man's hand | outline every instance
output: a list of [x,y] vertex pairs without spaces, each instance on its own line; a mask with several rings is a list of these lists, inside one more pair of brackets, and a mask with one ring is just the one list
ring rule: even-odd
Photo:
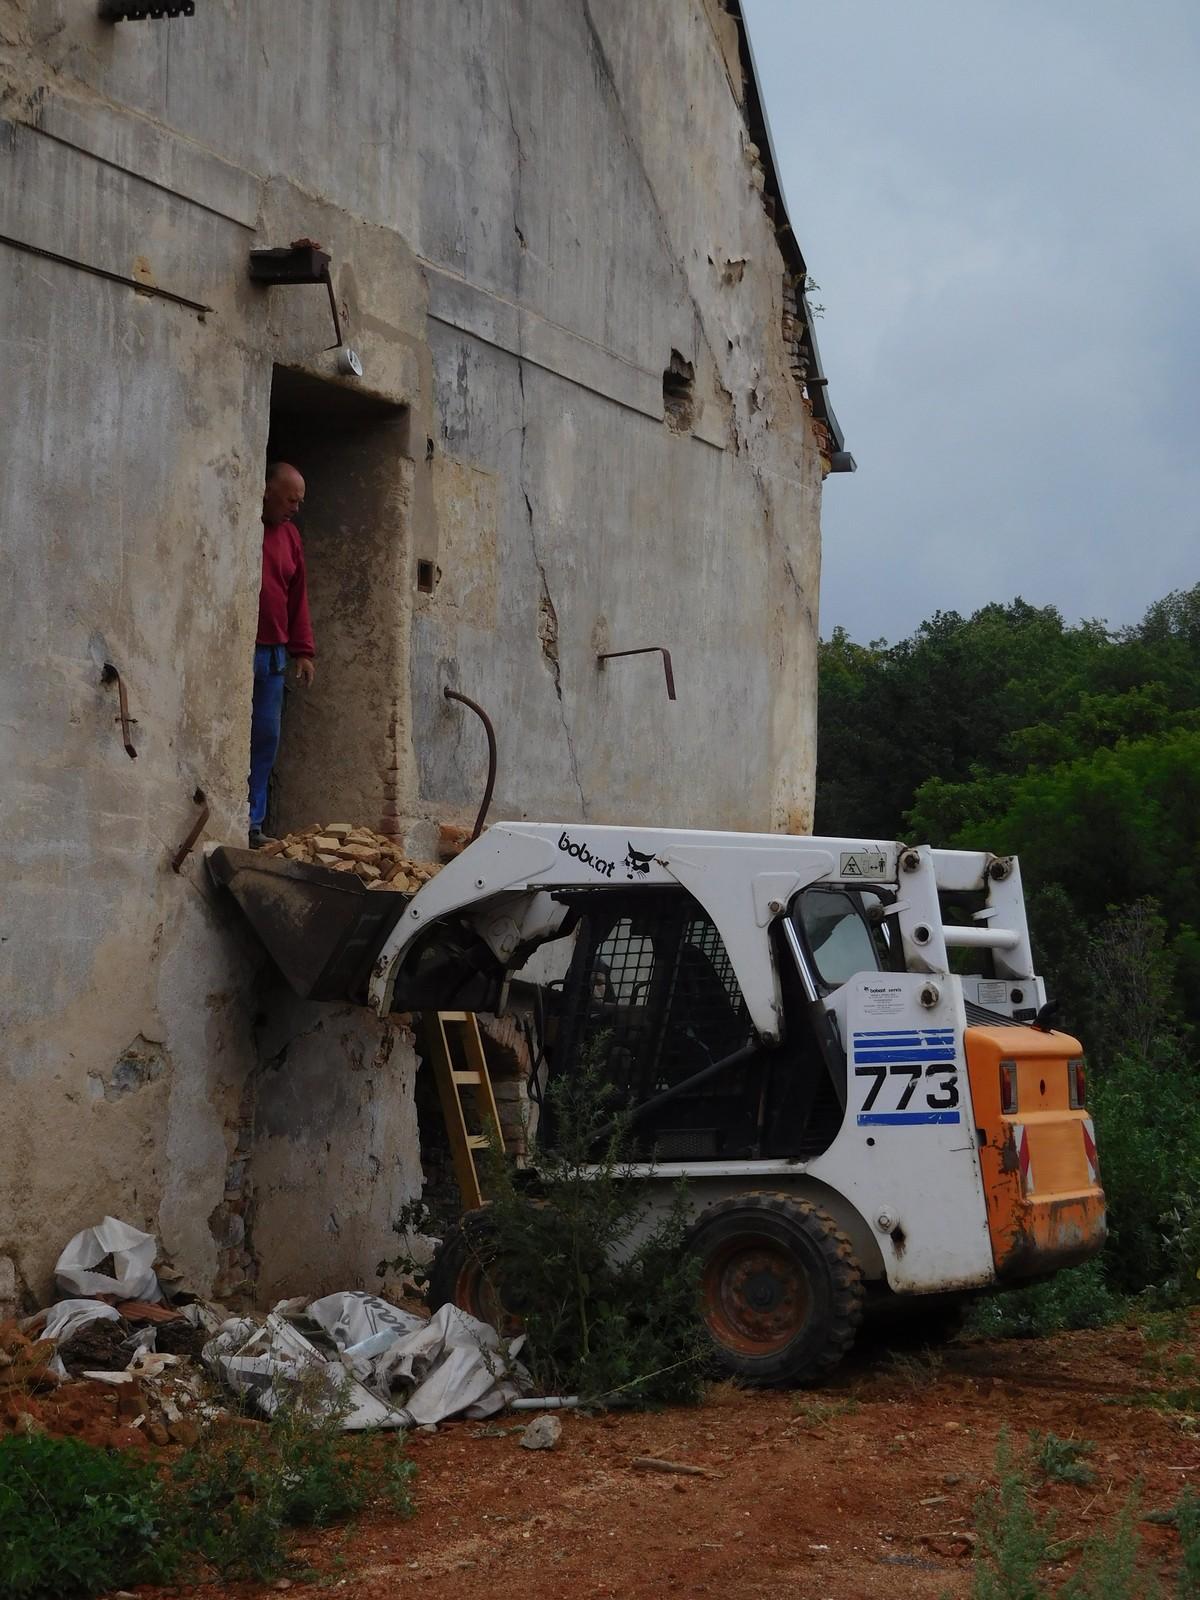
[[296,675],[298,683],[305,688],[311,686],[315,677],[315,664],[312,658],[306,657],[296,657],[295,661]]

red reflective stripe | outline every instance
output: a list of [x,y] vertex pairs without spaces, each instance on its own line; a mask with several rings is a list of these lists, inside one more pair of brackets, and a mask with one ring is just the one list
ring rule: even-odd
[[1019,1126],[1016,1130],[1019,1165],[1024,1188],[1028,1190],[1030,1183],[1030,1157],[1025,1128]]

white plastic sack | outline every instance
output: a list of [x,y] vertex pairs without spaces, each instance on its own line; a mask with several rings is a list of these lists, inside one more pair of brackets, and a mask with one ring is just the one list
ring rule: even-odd
[[[59,1343],[70,1338],[75,1332],[93,1322],[101,1320],[120,1320],[116,1308],[95,1299],[69,1299],[57,1303],[49,1309],[39,1337]],[[69,1376],[60,1355],[56,1352],[46,1364],[49,1371],[62,1381]]]
[[40,1337],[58,1342],[68,1339],[81,1328],[92,1322],[102,1320],[119,1320],[119,1314],[114,1306],[92,1299],[67,1299],[54,1304],[47,1313]]
[[[98,1226],[80,1231],[65,1247],[55,1266],[55,1281],[65,1293],[76,1295],[114,1295],[123,1299],[157,1303],[164,1299],[152,1267],[158,1251],[154,1237],[112,1217],[106,1217]],[[97,1272],[92,1269],[111,1253],[115,1276]]]
[[314,1387],[324,1386],[330,1409],[345,1399],[351,1407],[342,1424],[349,1432],[378,1427],[404,1427],[406,1421],[398,1409],[375,1397],[349,1374],[340,1361],[328,1361],[302,1333],[273,1311],[261,1326],[252,1317],[229,1318],[215,1338],[205,1345],[202,1354],[205,1364],[220,1374],[233,1391],[247,1394],[264,1414],[271,1416],[301,1387],[311,1401]]
[[484,1418],[504,1408],[528,1386],[528,1373],[513,1360],[524,1342],[523,1335],[504,1350],[495,1329],[451,1305],[443,1306],[429,1321],[407,1313],[374,1296],[356,1291],[330,1295],[309,1304],[306,1314],[328,1332],[340,1349],[344,1365],[378,1397],[398,1399],[396,1389],[410,1390],[402,1404],[406,1422],[418,1425],[436,1424],[454,1415]]

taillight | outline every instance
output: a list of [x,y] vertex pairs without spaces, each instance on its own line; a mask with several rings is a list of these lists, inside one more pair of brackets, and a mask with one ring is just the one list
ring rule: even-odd
[[1017,1064],[1013,1061],[1001,1061],[999,1068],[1000,1076],[1000,1099],[1001,1113],[1009,1117],[1017,1112],[1018,1099],[1017,1090]]
[[1079,1109],[1084,1108],[1086,1101],[1085,1063],[1081,1057],[1068,1062],[1069,1105],[1072,1109]]

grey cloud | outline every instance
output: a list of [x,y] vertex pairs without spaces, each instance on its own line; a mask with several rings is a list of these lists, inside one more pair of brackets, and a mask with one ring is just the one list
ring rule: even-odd
[[988,0],[849,0],[819,8],[784,0],[746,0],[746,10],[794,225],[828,310],[818,329],[832,398],[860,472],[826,483],[822,633],[841,623],[857,638],[902,636],[936,608],[965,610],[1014,595],[1118,624],[1134,620],[1162,592],[1200,579],[1196,284],[1200,265],[1200,210],[1194,151],[1200,148],[1200,9],[1185,0],[1134,8],[1120,0],[1062,0],[1054,6]]

